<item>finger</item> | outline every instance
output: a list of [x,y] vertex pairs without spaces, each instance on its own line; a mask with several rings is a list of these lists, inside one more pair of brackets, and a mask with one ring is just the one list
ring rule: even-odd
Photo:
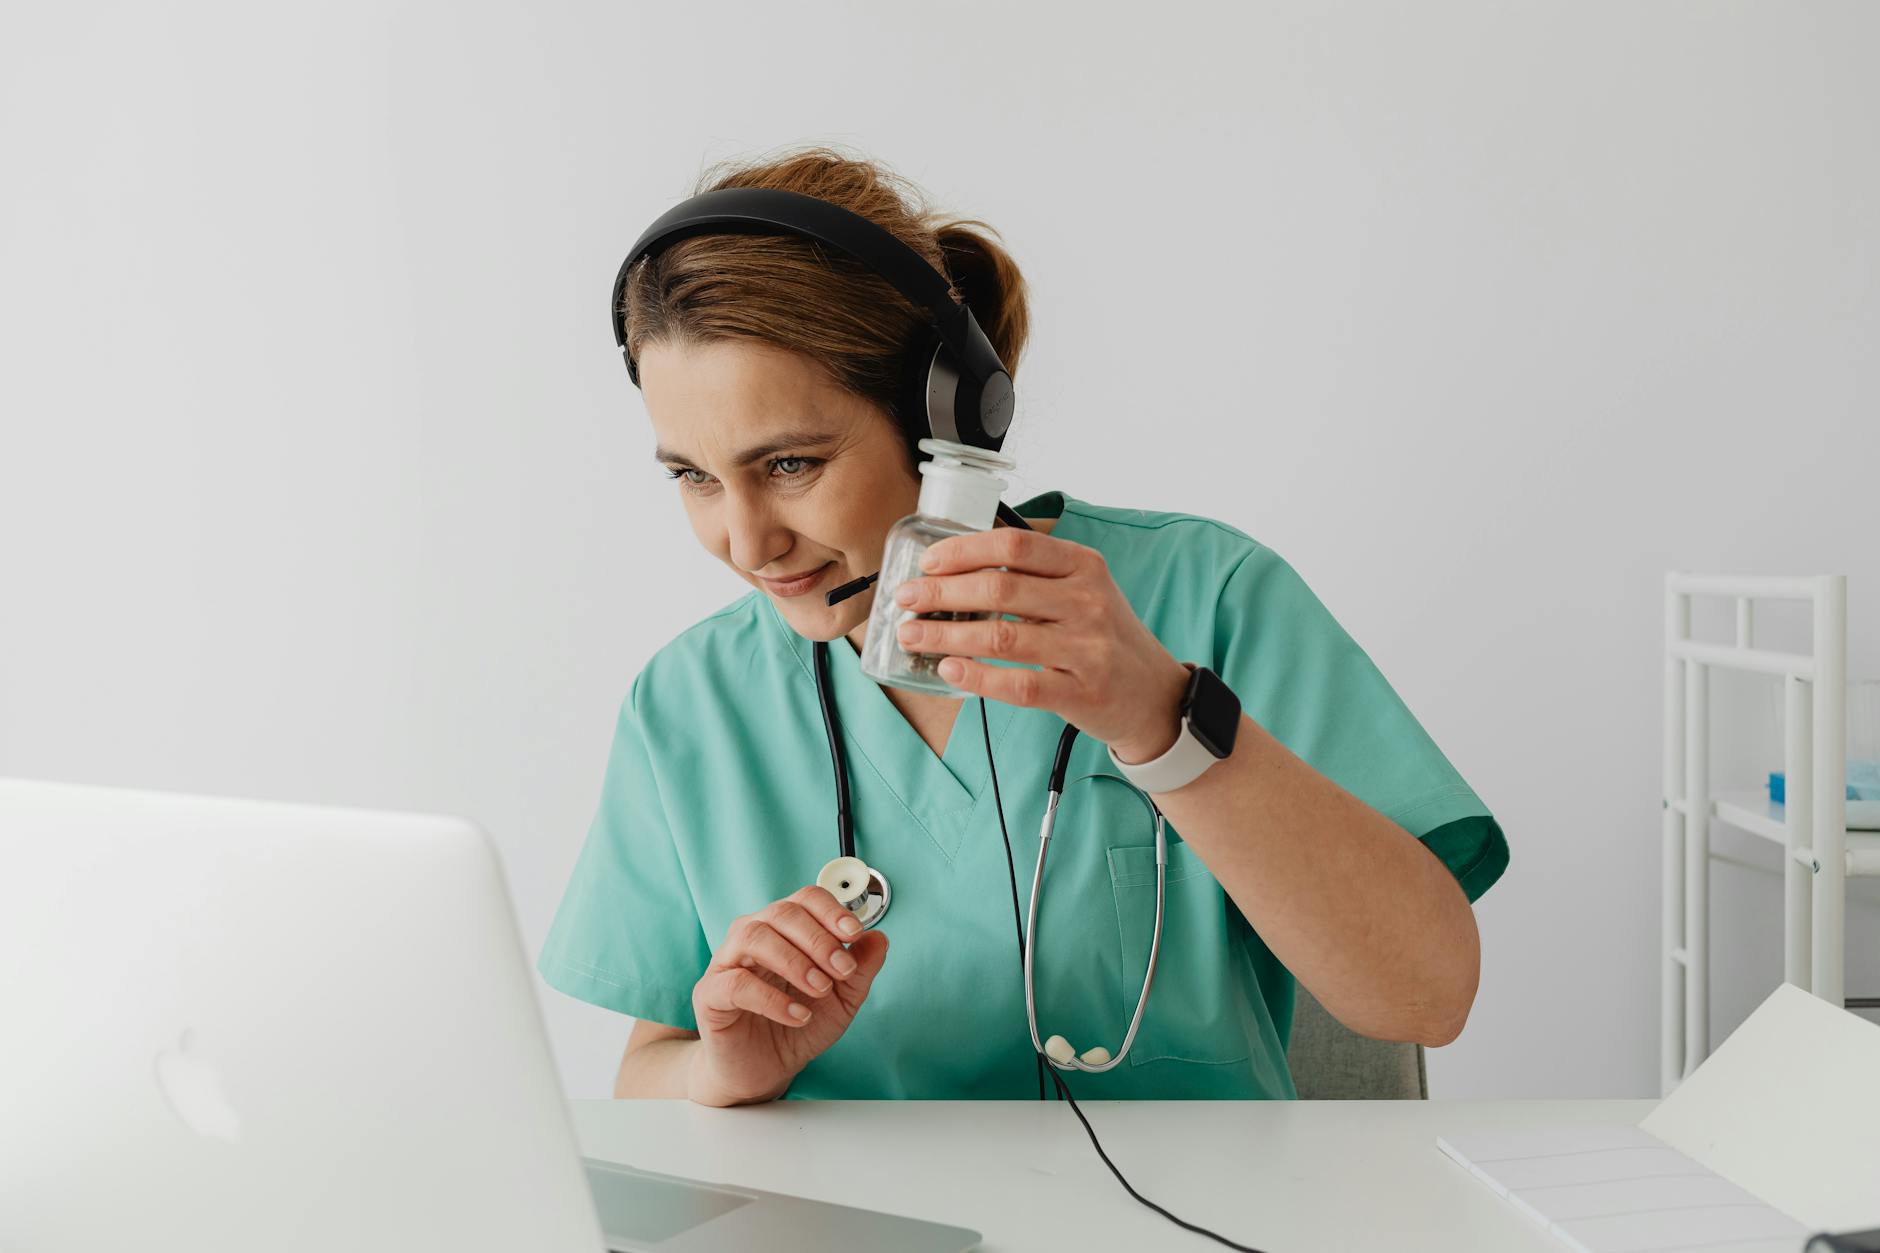
[[819,968],[817,963],[796,944],[782,935],[770,925],[759,923],[748,932],[743,943],[744,959],[776,974],[812,997],[820,997],[827,994],[833,986],[832,976]]
[[1004,566],[1038,575],[1061,577],[1088,566],[1096,551],[1072,541],[1016,527],[1002,527],[980,532],[948,537],[930,546],[923,555],[921,567],[923,573],[942,574],[988,566]]
[[1058,710],[1062,702],[1074,694],[1076,680],[1068,673],[1055,670],[998,666],[951,655],[939,663],[940,676],[959,690],[1010,705]]
[[863,927],[859,920],[828,891],[820,886],[808,885],[786,898],[807,910],[827,929],[845,943],[862,934]]
[[912,614],[938,611],[1003,612],[1036,621],[1065,621],[1087,616],[1084,596],[1076,590],[1082,582],[998,568],[985,568],[905,580],[896,590],[896,604]]
[[880,931],[871,931],[849,948],[850,953],[858,959],[858,969],[847,982],[847,988],[865,997],[875,977],[883,967],[889,946],[888,936]]
[[850,1013],[857,1012],[868,995],[876,976],[883,967],[889,946],[887,935],[880,931],[872,931],[850,946],[849,952],[858,959],[858,968],[850,978],[837,985],[834,996]]
[[791,899],[776,903],[764,912],[771,928],[790,944],[829,975],[837,979],[847,978],[854,973],[856,961],[830,933],[826,926],[806,908]]
[[1062,628],[1054,624],[1021,623],[999,618],[963,622],[949,622],[914,619],[901,624],[897,630],[897,640],[907,652],[952,654],[969,657],[993,657],[1020,662],[1040,664],[1063,657]]
[[698,984],[701,1009],[716,1015],[733,1015],[743,1012],[753,1013],[782,1025],[792,1027],[800,1026],[811,1018],[811,1011],[750,970],[735,968],[709,975]]

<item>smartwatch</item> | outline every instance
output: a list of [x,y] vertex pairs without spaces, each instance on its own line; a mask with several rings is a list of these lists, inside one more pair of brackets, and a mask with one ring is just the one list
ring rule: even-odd
[[1191,674],[1179,706],[1179,730],[1175,743],[1160,756],[1145,762],[1131,764],[1118,760],[1113,749],[1108,749],[1111,762],[1127,781],[1149,793],[1170,792],[1192,781],[1232,751],[1240,719],[1240,701],[1230,688],[1212,670],[1184,662]]

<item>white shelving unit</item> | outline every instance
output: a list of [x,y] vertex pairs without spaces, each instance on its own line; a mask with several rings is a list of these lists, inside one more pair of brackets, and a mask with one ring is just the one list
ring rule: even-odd
[[[1766,789],[1732,789],[1716,792],[1712,804],[1713,816],[1730,826],[1786,847],[1788,838],[1784,803],[1770,801]],[[1846,873],[1849,877],[1880,876],[1880,831],[1845,828],[1845,853]],[[1812,874],[1817,869],[1814,858],[1802,859]]]
[[[1880,874],[1880,834],[1846,828],[1845,703],[1845,575],[1781,578],[1671,573],[1666,578],[1662,851],[1663,859],[1661,1093],[1667,1095],[1709,1055],[1709,818],[1775,842],[1784,849],[1784,979],[1838,1006],[1843,1005],[1846,878]],[[1786,805],[1771,802],[1761,790],[1711,792],[1709,777],[1709,676],[1714,667],[1776,675],[1783,685]],[[1758,648],[1754,641],[1754,605],[1757,600],[1803,601],[1812,605],[1813,652],[1803,655]],[[1706,643],[1689,638],[1693,596],[1730,597],[1736,604],[1735,644]]]

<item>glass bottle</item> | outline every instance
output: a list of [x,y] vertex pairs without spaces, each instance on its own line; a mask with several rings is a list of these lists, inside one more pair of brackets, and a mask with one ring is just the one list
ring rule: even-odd
[[887,534],[859,668],[880,684],[954,696],[968,695],[939,676],[937,665],[948,653],[907,653],[898,642],[898,626],[915,617],[936,620],[977,620],[991,617],[990,611],[933,611],[917,614],[897,604],[894,593],[904,580],[921,577],[920,560],[926,549],[943,539],[991,528],[1006,481],[994,472],[1014,470],[1016,461],[1002,454],[946,440],[921,439],[916,446],[931,457],[917,466],[923,477],[917,511],[894,524]]

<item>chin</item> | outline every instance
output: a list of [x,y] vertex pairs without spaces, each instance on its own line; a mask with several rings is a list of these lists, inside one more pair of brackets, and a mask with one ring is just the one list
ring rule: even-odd
[[854,614],[846,601],[841,607],[830,607],[819,604],[812,606],[797,606],[781,601],[775,601],[787,624],[800,635],[813,641],[831,642],[846,635],[865,621],[867,613]]

